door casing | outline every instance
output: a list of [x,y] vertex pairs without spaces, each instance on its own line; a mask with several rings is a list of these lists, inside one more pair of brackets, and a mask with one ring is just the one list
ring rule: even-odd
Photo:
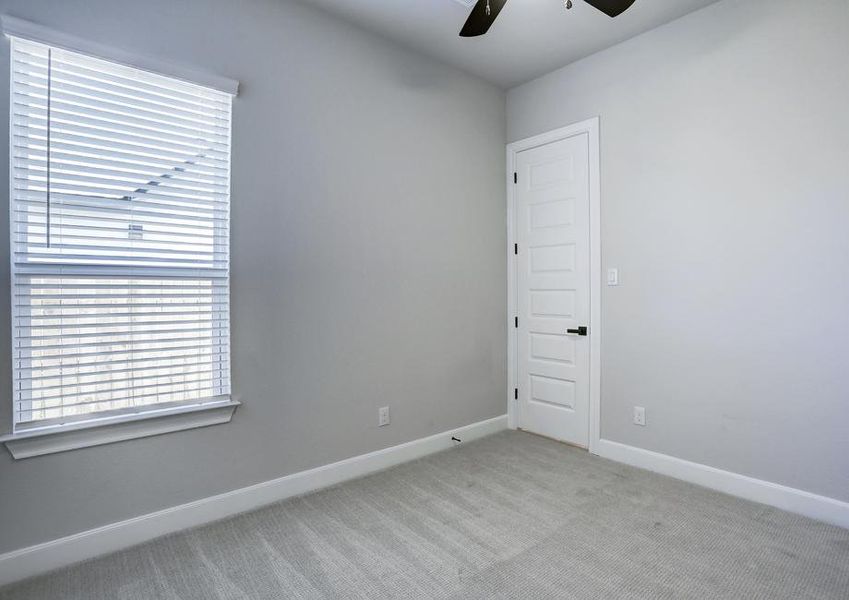
[[516,240],[516,207],[514,174],[516,170],[516,156],[520,152],[578,135],[587,134],[589,146],[590,243],[590,367],[589,452],[597,455],[600,437],[601,335],[601,290],[602,286],[600,178],[599,117],[584,121],[512,143],[507,145],[507,223],[508,245],[507,253],[508,265],[508,312],[507,316],[508,334],[508,422],[511,429],[518,429],[518,403],[514,396],[518,381],[517,332],[515,325],[518,301],[517,280],[517,258],[514,252]]

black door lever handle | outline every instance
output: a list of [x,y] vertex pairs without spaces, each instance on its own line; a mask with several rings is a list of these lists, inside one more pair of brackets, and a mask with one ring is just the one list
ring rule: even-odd
[[566,333],[576,335],[583,336],[588,336],[588,327],[584,326],[582,326],[576,329],[568,329]]

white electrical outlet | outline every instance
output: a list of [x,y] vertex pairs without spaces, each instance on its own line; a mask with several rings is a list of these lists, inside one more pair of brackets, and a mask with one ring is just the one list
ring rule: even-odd
[[380,407],[379,410],[379,426],[381,427],[386,426],[390,424],[390,411],[389,407]]
[[644,407],[634,406],[634,412],[633,421],[635,425],[642,426],[646,426],[646,411]]

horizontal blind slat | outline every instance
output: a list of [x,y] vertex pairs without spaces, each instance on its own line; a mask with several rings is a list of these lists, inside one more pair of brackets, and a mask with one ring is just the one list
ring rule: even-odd
[[119,164],[103,160],[69,160],[61,158],[53,151],[48,162],[45,151],[44,155],[23,157],[16,155],[12,156],[14,168],[45,177],[49,165],[52,173],[65,173],[95,181],[132,181],[141,186],[158,185],[194,191],[201,191],[207,194],[224,196],[227,192],[225,173],[221,173],[217,178],[200,176],[191,176],[182,171],[176,171],[171,167],[164,165],[160,167],[152,166],[146,170],[126,168]]
[[[124,66],[101,59],[55,48],[53,48],[53,59],[59,66],[72,65],[82,70],[86,70],[93,75],[112,79],[129,89],[134,88],[152,93],[157,92],[169,97],[181,95],[187,98],[206,99],[228,106],[230,99],[229,95],[205,87],[199,86],[170,77],[158,75],[147,71]],[[16,49],[13,58],[23,63],[46,64],[48,56],[46,45],[16,38]]]
[[[187,160],[194,156],[213,156],[221,159],[225,158],[226,146],[215,141],[182,139],[155,133],[145,133],[123,129],[94,126],[84,122],[63,120],[58,115],[55,119],[51,116],[50,126],[51,138],[55,137],[57,141],[83,139],[106,145],[121,146],[133,148],[151,149],[184,154]],[[40,134],[46,137],[47,125],[46,121],[29,118],[17,114],[12,123],[12,128],[15,134],[38,138]]]
[[[51,85],[50,102],[51,122],[80,122],[94,128],[103,127],[119,130],[129,130],[195,140],[209,140],[224,144],[228,136],[226,119],[205,122],[194,119],[171,119],[164,121],[156,115],[144,116],[127,112],[126,105],[106,106],[97,99],[55,91]],[[47,119],[48,105],[47,82],[42,85],[24,83],[18,84],[11,98],[14,111],[22,124],[38,123]]]
[[[186,156],[186,154],[155,151],[145,148],[122,149],[95,144],[93,140],[81,139],[66,141],[51,139],[51,156],[61,156],[63,152],[67,155],[98,159],[107,162],[149,162],[154,161],[160,164],[165,163],[170,168],[174,168],[174,161],[180,162],[179,167],[186,173],[192,174],[197,173],[219,177],[226,176],[227,170],[226,161],[214,157]],[[46,157],[47,149],[46,135],[40,132],[35,135],[28,135],[28,131],[18,131],[12,128],[12,149],[15,156],[30,157]]]
[[[130,390],[137,385],[155,385],[159,383],[173,383],[175,378],[187,376],[208,375],[210,379],[216,378],[217,366],[208,361],[194,363],[193,365],[181,364],[180,375],[176,376],[168,371],[173,370],[173,366],[153,367],[143,370],[134,369],[112,370],[99,373],[77,374],[64,374],[54,377],[45,384],[41,384],[36,388],[22,388],[22,393],[28,394],[30,399],[46,400],[51,397],[50,392],[64,392],[57,397],[67,402],[67,390],[71,388],[78,390],[82,394],[102,391],[115,391],[117,386],[126,387],[131,384]],[[113,375],[131,375],[126,377],[110,377]],[[154,371],[163,371],[163,374],[149,373]],[[40,393],[33,394],[34,390]],[[109,386],[108,390],[102,388]]]
[[[104,360],[124,362],[128,359],[134,361],[148,358],[152,360],[157,357],[147,355],[156,354],[160,356],[181,353],[209,348],[209,344],[190,344],[174,345],[153,349],[120,350],[106,351],[84,351],[84,349],[74,353],[66,353],[40,357],[36,360],[43,365],[47,363],[64,364],[75,364],[79,358],[99,358],[112,357]],[[123,354],[131,356],[127,358],[115,358]],[[30,358],[28,362],[34,360]]]
[[[86,211],[85,215],[90,215],[90,210],[105,213],[120,213],[125,214],[132,212],[132,216],[142,216],[157,217],[164,220],[191,222],[215,227],[227,217],[226,206],[218,210],[210,207],[196,207],[191,210],[184,210],[179,205],[175,207],[149,200],[122,200],[106,198],[96,198],[77,195],[55,193],[51,191],[51,206],[55,211],[56,207],[71,210]],[[35,214],[37,210],[47,208],[46,192],[23,192],[17,191],[14,195],[15,205],[15,214],[24,215]],[[227,223],[220,223],[221,227]]]
[[[168,362],[163,366],[157,366],[142,364],[138,364],[134,361],[116,361],[96,363],[92,363],[85,366],[76,366],[44,367],[39,370],[40,375],[27,378],[29,386],[38,385],[44,389],[56,380],[66,381],[72,380],[72,385],[87,385],[87,381],[98,381],[100,377],[157,370],[171,369],[173,361],[178,361],[181,368],[191,368],[224,362],[223,356],[217,360],[210,355],[201,353],[187,354],[181,359],[176,358],[158,359],[147,359],[148,362]],[[127,367],[121,365],[132,365]]]
[[[63,411],[80,407],[89,407],[89,411],[93,405],[102,405],[106,403],[115,403],[132,401],[134,402],[143,399],[148,399],[159,398],[164,395],[161,393],[150,393],[134,395],[128,395],[84,402],[79,402],[66,406],[60,406]],[[191,387],[185,387],[182,389],[168,390],[172,394],[181,395],[181,394],[193,397],[199,397],[217,395],[217,386],[211,384],[207,385]],[[20,414],[33,413],[43,410],[48,410],[55,407],[46,406],[38,408],[19,409]]]
[[[106,219],[86,220],[84,216],[76,217],[67,214],[59,215],[53,215],[62,221],[59,225],[64,231],[73,232],[87,233],[94,237],[110,239],[123,236],[126,240],[128,231],[133,231],[127,227],[126,220]],[[215,243],[219,237],[226,238],[226,232],[219,233],[216,229],[182,225],[169,227],[158,227],[154,224],[147,223],[141,230],[144,234],[145,239],[162,241],[197,240],[201,239],[206,243]],[[12,224],[26,225],[26,232],[15,234],[22,237],[29,234],[40,236],[46,234],[46,224],[44,220],[23,221],[15,219]],[[86,222],[97,222],[101,225],[87,225]],[[134,219],[133,224],[143,224]]]
[[[219,192],[206,192],[175,188],[169,184],[166,177],[160,184],[155,180],[142,181],[131,179],[100,178],[94,175],[82,175],[64,172],[59,169],[51,172],[50,178],[51,198],[55,188],[57,194],[96,198],[99,205],[109,201],[126,202],[139,202],[161,200],[160,205],[180,207],[184,205],[191,209],[223,210],[226,205],[225,195]],[[17,171],[12,181],[12,190],[42,194],[46,203],[47,185],[47,170],[22,170]]]
[[148,365],[144,368],[120,368],[112,370],[101,367],[99,372],[89,371],[76,372],[67,368],[56,369],[60,374],[29,382],[30,387],[21,388],[19,400],[48,399],[64,399],[66,403],[71,403],[68,393],[83,395],[90,393],[106,391],[117,391],[115,386],[132,387],[132,382],[145,382],[144,385],[171,385],[179,383],[189,376],[197,380],[199,375],[211,380],[220,379],[226,360],[199,354],[197,360],[180,362],[179,373],[175,373],[174,365],[154,364]]
[[[208,99],[199,96],[179,95],[179,93],[161,94],[151,87],[142,85],[122,85],[118,76],[107,74],[93,75],[78,65],[54,56],[50,62],[52,81],[57,87],[82,89],[92,96],[113,100],[118,99],[140,104],[142,108],[154,108],[165,114],[187,114],[203,119],[223,118],[229,111],[228,102]],[[16,56],[12,63],[12,77],[16,79],[21,78],[22,82],[46,82],[48,73],[48,57],[37,59],[20,58]]]
[[[225,169],[227,158],[226,153],[212,149],[204,151],[205,146],[199,144],[197,147],[173,144],[164,141],[154,144],[143,141],[139,142],[130,142],[119,136],[97,135],[93,133],[65,131],[60,128],[51,129],[51,145],[60,148],[70,146],[96,149],[103,152],[120,152],[133,153],[143,156],[155,156],[177,161],[174,166],[191,165],[196,161],[211,164],[218,163]],[[45,144],[47,138],[45,129],[28,125],[15,125],[12,129],[12,134],[15,139],[33,140]]]
[[[70,168],[84,168],[94,173],[113,174],[117,176],[119,173],[146,174],[152,172],[168,172],[173,169],[173,165],[163,161],[118,159],[111,153],[108,159],[84,153],[73,152],[62,152],[52,148],[50,159],[51,165],[66,165]],[[195,183],[217,187],[222,187],[225,194],[227,190],[226,170],[220,168],[218,172],[202,170],[195,165],[190,169],[184,168],[178,172],[180,181]],[[19,168],[30,169],[35,167],[46,168],[47,160],[46,146],[42,148],[33,148],[24,152],[19,149],[12,154],[12,159]]]

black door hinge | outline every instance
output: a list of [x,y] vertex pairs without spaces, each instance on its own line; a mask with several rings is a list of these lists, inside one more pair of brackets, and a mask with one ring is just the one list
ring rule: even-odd
[[514,391],[514,399],[517,400],[518,400],[518,388],[515,388]]
[[515,318],[515,327],[518,328],[519,326],[519,318],[517,315]]
[[517,184],[518,182],[518,176],[517,172],[514,172],[514,184]]
[[518,255],[518,244],[514,244],[514,254],[517,255]]

